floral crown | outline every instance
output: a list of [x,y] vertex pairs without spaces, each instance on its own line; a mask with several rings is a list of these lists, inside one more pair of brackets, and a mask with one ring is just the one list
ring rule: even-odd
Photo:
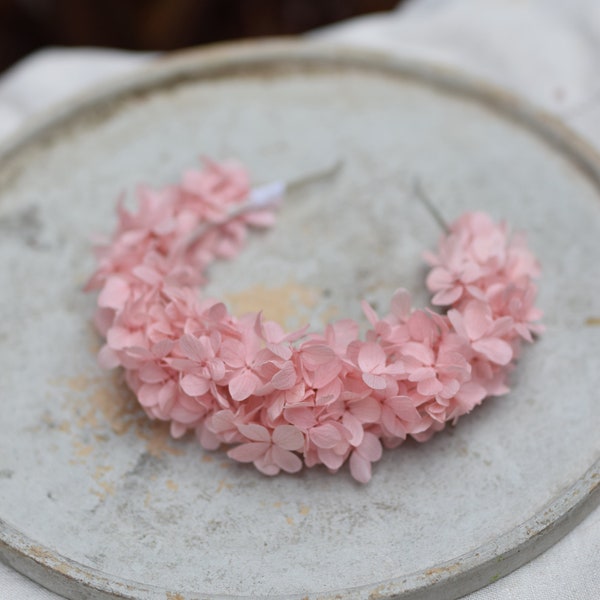
[[424,254],[431,268],[426,281],[433,303],[445,312],[411,308],[410,294],[401,288],[392,296],[390,313],[381,318],[366,301],[361,305],[371,327],[361,338],[357,322],[347,319],[328,324],[323,333],[309,333],[306,328],[289,333],[257,313],[234,317],[222,302],[198,296],[208,267],[217,258],[233,258],[242,247],[249,227],[270,227],[286,185],[278,183],[251,189],[247,171],[240,164],[207,162],[202,169],[185,171],[180,183],[159,189],[139,188],[137,212],[129,212],[119,203],[117,228],[110,242],[96,248],[99,265],[86,289],[100,290],[94,324],[107,341],[98,355],[103,368],[123,367],[127,383],[150,418],[170,422],[171,436],[178,438],[192,429],[203,448],[213,450],[226,443],[230,459],[252,464],[267,476],[322,464],[335,473],[348,459],[352,476],[365,484],[371,477],[371,464],[380,459],[383,447],[398,447],[408,436],[423,442],[487,398],[508,393],[507,377],[520,353],[522,343],[541,331],[541,311],[534,306],[539,265],[521,235],[509,236],[506,224],[495,224],[485,213],[466,213],[449,226],[435,253]]

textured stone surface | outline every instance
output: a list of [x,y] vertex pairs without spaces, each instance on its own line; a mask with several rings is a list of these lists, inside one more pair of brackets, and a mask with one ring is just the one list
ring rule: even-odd
[[[593,499],[598,480],[600,356],[600,213],[597,160],[558,127],[535,118],[528,109],[446,73],[379,59],[301,48],[238,50],[182,58],[128,84],[141,93],[104,91],[84,109],[69,113],[8,152],[0,170],[0,397],[6,412],[0,422],[0,554],[22,571],[72,597],[190,598],[223,595],[367,598],[404,594],[416,598],[422,591],[448,598],[483,585],[533,556],[561,535]],[[258,308],[291,327],[309,321],[314,328],[340,316],[360,317],[359,299],[366,298],[384,311],[395,287],[408,287],[419,304],[427,303],[420,254],[437,241],[438,227],[412,192],[417,177],[447,221],[466,210],[483,209],[525,231],[544,268],[540,297],[548,330],[539,342],[527,350],[514,376],[514,392],[489,402],[424,446],[412,443],[385,454],[368,486],[360,486],[345,472],[334,477],[319,469],[271,479],[227,460],[224,453],[205,453],[190,439],[172,442],[164,426],[148,422],[122,385],[118,374],[100,372],[94,358],[100,343],[89,322],[95,300],[80,291],[93,266],[89,241],[91,233],[111,231],[117,194],[139,182],[167,184],[202,154],[245,161],[259,181],[296,176],[341,157],[345,167],[336,177],[290,194],[274,230],[254,236],[237,261],[215,266],[208,290],[240,311]]]

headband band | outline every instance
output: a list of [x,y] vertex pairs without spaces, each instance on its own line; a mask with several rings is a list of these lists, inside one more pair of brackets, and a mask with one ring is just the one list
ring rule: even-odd
[[260,312],[237,317],[230,314],[224,303],[199,296],[208,266],[216,259],[233,257],[241,250],[249,227],[270,227],[286,186],[282,182],[251,189],[247,171],[239,164],[207,162],[203,169],[186,171],[179,183],[156,190],[140,187],[137,213],[118,206],[118,226],[110,242],[96,249],[98,268],[86,288],[99,291],[95,325],[106,341],[98,357],[105,368],[123,367],[127,383],[150,418],[169,421],[171,434],[177,438],[192,430],[205,450],[213,450],[226,443],[230,459],[252,464],[267,476],[322,464],[335,473],[348,459],[352,476],[365,484],[371,477],[371,464],[381,458],[383,446],[393,449],[409,437],[423,442],[487,398],[508,393],[508,376],[520,354],[522,343],[542,331],[540,310],[534,306],[539,265],[521,235],[510,236],[506,224],[496,224],[483,212],[466,213],[449,226],[436,251],[424,254],[431,269],[425,281],[441,314],[431,308],[413,309],[408,291],[400,289],[393,295],[389,313],[382,318],[364,301],[362,306],[371,328],[360,338],[358,323],[348,318],[329,324],[322,333],[308,333],[306,328],[286,334],[278,323],[265,320]]

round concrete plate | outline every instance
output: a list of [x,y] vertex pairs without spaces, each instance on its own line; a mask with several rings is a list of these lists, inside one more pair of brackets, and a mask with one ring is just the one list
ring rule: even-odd
[[[457,74],[380,55],[293,43],[236,46],[180,55],[122,83],[116,83],[34,125],[5,148],[0,161],[0,397],[0,555],[16,569],[69,598],[189,600],[203,598],[455,598],[499,578],[546,549],[590,511],[598,499],[600,440],[600,326],[600,163],[593,153],[563,128],[522,103]],[[124,387],[119,374],[100,371],[95,358],[100,342],[90,325],[95,299],[81,291],[94,266],[89,239],[114,227],[116,196],[141,181],[160,186],[174,180],[201,155],[238,158],[249,166],[257,182],[294,177],[342,159],[340,173],[290,194],[273,231],[254,235],[238,261],[214,267],[209,292],[223,297],[236,312],[260,308],[290,327],[309,320],[314,328],[341,316],[360,318],[359,300],[365,297],[383,312],[395,287],[409,287],[419,305],[427,303],[421,252],[436,243],[440,230],[414,190],[416,181],[448,222],[466,210],[483,210],[525,231],[544,268],[539,294],[547,331],[535,345],[527,348],[513,376],[513,392],[488,402],[426,444],[409,443],[385,454],[368,486],[355,483],[346,470],[334,476],[317,467],[295,476],[264,477],[252,468],[229,461],[224,452],[204,453],[191,437],[174,443],[163,425],[148,422]]]

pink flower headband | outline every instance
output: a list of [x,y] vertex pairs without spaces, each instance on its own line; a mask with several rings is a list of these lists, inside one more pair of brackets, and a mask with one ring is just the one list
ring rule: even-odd
[[431,268],[426,281],[435,305],[445,308],[445,315],[426,309],[412,309],[409,293],[401,288],[392,296],[390,313],[381,319],[365,301],[362,306],[371,327],[360,340],[358,323],[349,319],[329,324],[323,333],[284,332],[278,323],[264,320],[261,313],[233,317],[222,302],[197,297],[207,268],[216,258],[231,258],[241,249],[248,228],[273,225],[275,208],[286,186],[278,184],[251,189],[246,170],[237,164],[208,162],[203,169],[186,171],[180,184],[157,190],[142,188],[138,191],[139,210],[133,214],[118,206],[119,223],[111,242],[96,249],[99,266],[86,288],[100,291],[94,323],[106,341],[98,356],[103,367],[123,366],[127,383],[150,418],[170,421],[170,432],[176,439],[192,429],[203,448],[213,450],[227,443],[229,458],[255,465],[263,474],[274,475],[320,464],[335,472],[349,459],[351,475],[363,483],[371,478],[371,464],[381,458],[382,447],[395,448],[409,436],[423,442],[488,397],[508,393],[507,378],[520,352],[522,340],[533,341],[532,333],[539,333],[541,312],[534,305],[539,265],[520,235],[509,237],[506,225],[496,225],[484,213],[466,213],[453,223],[440,241],[437,252],[424,255]]

